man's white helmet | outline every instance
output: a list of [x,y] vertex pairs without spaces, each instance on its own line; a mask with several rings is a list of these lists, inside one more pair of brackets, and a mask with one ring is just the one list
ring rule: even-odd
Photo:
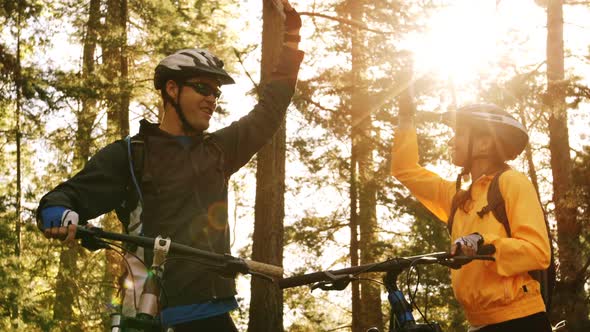
[[168,80],[182,81],[197,76],[202,76],[211,77],[217,79],[221,85],[236,83],[223,68],[224,65],[222,61],[209,51],[204,49],[184,49],[178,51],[173,54],[168,56],[161,61],[155,69],[154,82],[155,88],[159,90],[163,88],[165,84]]

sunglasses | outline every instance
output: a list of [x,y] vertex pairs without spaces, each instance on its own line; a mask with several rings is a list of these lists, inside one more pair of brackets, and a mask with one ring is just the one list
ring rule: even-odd
[[182,84],[190,87],[196,92],[200,94],[205,97],[212,95],[217,99],[221,96],[221,90],[218,89],[213,87],[208,84],[200,82],[185,82]]

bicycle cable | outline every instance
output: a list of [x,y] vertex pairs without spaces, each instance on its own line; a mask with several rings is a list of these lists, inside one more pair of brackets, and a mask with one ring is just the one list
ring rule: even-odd
[[[415,264],[424,259],[421,258],[411,262],[411,263],[406,274],[406,283],[408,294],[410,301],[411,305],[416,309],[425,323],[429,326],[432,331],[435,331],[434,326],[430,323],[422,312],[419,308],[415,301],[415,299],[418,289],[420,281],[420,274],[419,270]],[[412,268],[416,271],[417,280],[416,281],[416,287],[414,293],[412,295],[410,284],[410,279]]]
[[[121,245],[107,241],[102,241],[107,245],[107,249],[118,253],[122,258],[125,263],[126,268],[131,277],[131,281],[133,290],[133,296],[134,308],[137,312],[138,308],[136,296],[135,281],[135,277],[129,263],[125,257],[123,253],[109,247],[112,246],[118,248],[122,251],[128,253],[137,259],[141,263],[145,266],[145,262],[141,259],[134,253],[126,249]],[[123,287],[120,287],[119,290],[126,288],[124,284]]]
[[386,285],[382,282],[378,280],[370,278],[356,278],[355,281],[366,281],[373,282],[380,285],[380,286],[384,286]]

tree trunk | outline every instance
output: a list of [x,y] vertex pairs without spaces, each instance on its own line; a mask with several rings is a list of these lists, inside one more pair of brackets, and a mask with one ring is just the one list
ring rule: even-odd
[[[366,69],[367,57],[367,51],[364,45],[363,35],[357,28],[352,31],[351,47],[352,63],[350,85],[354,87],[351,97],[351,117],[352,123],[351,130],[352,142],[358,167],[358,217],[359,237],[358,248],[360,252],[360,264],[373,263],[379,259],[375,244],[378,239],[376,213],[376,193],[375,172],[373,162],[374,145],[372,141],[372,120],[371,113],[367,111],[368,91],[363,75]],[[380,286],[370,281],[360,281],[360,312],[358,316],[358,325],[355,324],[356,331],[365,331],[372,326],[383,330],[383,318],[381,309]],[[351,20],[358,22],[363,22],[365,1],[349,0],[348,5]],[[377,274],[368,276],[373,280],[381,277]]]
[[[54,305],[54,319],[67,325],[69,330],[74,331],[81,331],[82,328],[79,323],[75,323],[73,315],[74,300],[78,290],[74,281],[78,274],[77,263],[78,257],[80,253],[80,247],[76,245],[70,248],[64,247],[60,255],[60,262],[58,275],[56,285],[56,295]],[[82,111],[77,114],[77,126],[74,159],[74,169],[78,170],[83,167],[90,156],[91,134],[92,128],[96,115],[96,100],[91,97],[83,97],[82,104]],[[100,0],[91,0],[89,6],[89,14],[83,48],[83,57],[82,82],[87,88],[91,88],[90,78],[94,73],[94,60],[100,16]]]
[[106,27],[103,42],[103,56],[105,68],[104,74],[109,86],[106,92],[108,98],[107,123],[107,137],[109,140],[124,137],[128,135],[129,127],[128,119],[129,97],[130,99],[128,80],[128,62],[126,49],[127,35],[127,19],[128,13],[127,0],[108,0],[107,5]]
[[[283,236],[285,173],[286,136],[285,120],[274,137],[257,155],[257,180],[255,206],[255,221],[253,238],[252,259],[275,265],[282,266],[283,249]],[[255,332],[275,332],[283,331],[283,293],[276,285],[252,276],[248,331]],[[274,68],[282,47],[283,22],[279,13],[282,8],[275,8],[272,0],[263,0],[263,22],[261,72],[261,87],[265,83]]]
[[551,156],[551,164],[553,179],[553,199],[555,206],[555,216],[557,223],[560,280],[555,296],[552,317],[567,320],[570,331],[582,331],[582,325],[588,321],[588,305],[585,298],[584,285],[584,276],[580,272],[582,268],[581,259],[580,226],[577,222],[576,206],[573,191],[572,168],[567,121],[567,107],[565,100],[567,82],[564,75],[563,16],[563,4],[561,0],[549,0],[547,10],[547,109],[549,113],[549,145]]
[[79,290],[75,281],[78,276],[77,270],[77,261],[81,247],[75,244],[72,248],[64,248],[60,254],[60,261],[56,284],[56,294],[54,304],[54,313],[53,317],[60,325],[60,330],[75,331],[83,331],[82,327],[74,316],[74,302]]
[[128,70],[129,65],[128,60],[127,35],[128,5],[126,0],[121,0],[121,12],[119,24],[121,40],[120,45],[120,75],[119,88],[120,96],[119,115],[118,119],[119,125],[119,137],[126,137],[129,133],[129,119],[130,89]]
[[15,251],[15,256],[20,257],[21,253],[21,199],[22,195],[21,180],[21,138],[20,123],[22,99],[21,89],[23,80],[21,68],[21,24],[20,20],[21,16],[21,6],[19,2],[17,25],[17,43],[15,77],[16,102],[15,125],[16,157],[17,157],[16,164],[17,177],[16,190],[16,215],[15,230],[16,234]]
[[[355,128],[352,128],[351,132],[351,146],[350,175],[350,200],[351,204],[350,213],[350,252],[351,266],[359,266],[359,250],[358,227],[358,203],[357,154],[357,148],[354,142],[354,136]],[[358,281],[352,281],[351,284],[352,320],[352,331],[360,331],[360,313],[361,309],[360,296],[360,285]]]
[[[371,141],[370,132],[371,126],[369,117],[361,122],[362,137],[358,142],[359,158],[358,156],[359,182],[359,235],[360,265],[373,263],[379,260],[379,256],[376,244],[378,240],[376,212],[376,198],[377,186],[375,180],[375,174],[372,156],[374,148]],[[365,280],[361,282],[361,331],[365,331],[367,328],[376,327],[381,331],[383,328],[383,318],[381,310],[381,292],[379,284]],[[381,274],[371,274],[368,278],[375,279],[381,278]]]
[[[77,114],[76,151],[74,158],[74,169],[81,169],[90,157],[90,149],[92,138],[91,134],[93,125],[97,115],[96,110],[96,99],[89,96],[84,96],[82,102],[82,111]],[[95,73],[95,62],[94,57],[97,44],[98,32],[100,21],[100,0],[91,0],[89,4],[89,15],[83,47],[83,64],[82,75],[83,83],[87,89],[93,89],[92,79]]]
[[[128,68],[126,48],[127,38],[127,21],[128,11],[127,0],[107,0],[106,26],[103,38],[103,53],[105,78],[109,83],[109,87],[106,92],[107,99],[107,138],[108,142],[127,136],[129,131],[128,115],[129,107]],[[115,294],[114,290],[120,287],[119,278],[123,272],[122,258],[111,250],[105,252],[105,265],[103,277],[103,285],[102,295],[104,303],[111,303]],[[101,221],[105,229],[114,232],[122,232],[122,228],[114,213],[108,213]],[[109,323],[108,319],[103,319],[103,326],[108,329]]]
[[[15,242],[14,253],[17,258],[17,262],[20,262],[21,250],[21,233],[22,185],[22,176],[21,172],[22,168],[21,159],[21,139],[22,137],[20,125],[22,98],[22,82],[23,80],[21,68],[21,18],[22,6],[19,1],[16,25],[17,39],[16,62],[16,66],[14,74],[15,80],[16,99],[15,126],[16,156],[16,176],[15,223],[15,233],[16,237]],[[14,329],[18,328],[20,317],[20,305],[21,294],[20,289],[15,289],[11,296],[13,302],[10,309]],[[17,263],[17,271],[20,271],[21,267],[20,263]]]
[[[122,257],[113,250],[104,250],[106,264],[104,268],[102,292],[103,303],[120,303],[117,298],[116,290],[120,288],[120,278],[123,274],[125,267]],[[107,213],[101,218],[102,227],[106,230],[118,233],[123,232],[121,225],[114,212]],[[103,315],[103,321],[102,322],[104,331],[109,331],[111,322],[110,317]],[[146,262],[147,264],[151,264],[151,262]]]

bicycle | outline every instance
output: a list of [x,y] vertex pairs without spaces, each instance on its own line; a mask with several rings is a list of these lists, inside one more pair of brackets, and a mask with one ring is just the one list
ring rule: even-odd
[[[121,306],[116,307],[111,316],[111,332],[158,332],[164,330],[158,318],[160,296],[166,294],[162,286],[164,265],[167,261],[181,259],[204,265],[210,270],[227,277],[234,277],[238,274],[248,274],[266,279],[271,281],[282,278],[284,268],[277,266],[235,257],[228,254],[219,254],[194,248],[186,245],[172,242],[169,238],[165,239],[159,236],[155,238],[108,232],[96,227],[88,227],[71,225],[67,228],[63,227],[60,231],[64,238],[67,233],[75,231],[75,239],[82,239],[82,245],[91,250],[116,248],[126,250],[121,246],[106,240],[116,241],[149,249],[154,248],[153,263],[148,268],[147,276],[139,302],[136,306],[136,316],[123,315]],[[168,253],[185,256],[166,259]]]
[[[496,260],[491,256],[495,251],[495,247],[491,245],[483,245],[475,256],[453,256],[445,252],[438,252],[402,258],[393,258],[385,261],[336,270],[322,271],[286,278],[279,280],[279,287],[282,289],[312,284],[311,290],[317,289],[326,290],[344,290],[352,280],[358,280],[358,274],[369,272],[386,272],[383,283],[388,292],[388,301],[390,305],[389,332],[442,332],[439,323],[433,322],[417,323],[412,313],[412,307],[396,284],[398,276],[405,270],[418,265],[433,264],[439,264],[456,269],[474,260]],[[377,328],[371,328],[366,332],[378,332]]]

